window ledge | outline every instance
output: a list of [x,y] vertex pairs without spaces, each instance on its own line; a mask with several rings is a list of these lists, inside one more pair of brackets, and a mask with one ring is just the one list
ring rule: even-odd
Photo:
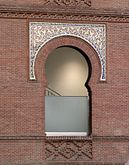
[[87,136],[88,135],[87,132],[46,132],[46,136],[50,137],[51,136]]
[[87,132],[46,132],[46,140],[91,140],[92,139],[91,136],[89,136]]

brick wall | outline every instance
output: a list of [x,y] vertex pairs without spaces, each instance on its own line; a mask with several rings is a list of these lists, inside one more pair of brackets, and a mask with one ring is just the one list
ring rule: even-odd
[[[129,80],[129,57],[128,52],[129,46],[129,23],[110,22],[106,22],[107,28],[107,81],[103,83],[99,81],[100,73],[100,65],[96,54],[90,46],[86,43],[81,41],[81,40],[70,37],[59,38],[51,41],[39,52],[35,68],[36,70],[37,82],[29,81],[29,44],[28,21],[27,19],[8,19],[0,18],[0,163],[3,164],[33,164],[31,163],[39,164],[44,162],[45,156],[44,122],[44,91],[46,83],[45,76],[45,71],[43,66],[48,54],[54,49],[59,46],[69,44],[78,47],[85,52],[91,61],[92,69],[92,74],[89,83],[92,93],[92,134],[89,140],[93,139],[92,146],[92,163],[98,162],[103,163],[110,162],[113,164],[123,163],[128,161],[129,157],[129,138],[128,140],[129,132]],[[109,3],[106,2],[102,4],[97,1],[92,2],[94,8],[98,8],[98,4],[102,7],[106,6],[107,8],[121,6],[121,8],[125,8],[129,2],[126,1],[113,1]],[[22,4],[28,3],[31,1],[18,1]],[[33,1],[37,5],[41,4],[41,2]],[[5,1],[1,1],[1,5],[4,5]],[[8,2],[14,5],[13,0]],[[80,164],[84,164],[84,162],[80,162]],[[119,5],[115,3],[118,2]]]
[[43,148],[44,148],[42,140],[1,140],[0,143],[0,164],[4,165],[8,165],[27,164],[38,164],[43,163],[44,158],[43,154],[44,152]]
[[[43,98],[43,94],[41,88],[41,84],[37,83],[29,82],[28,79],[28,71],[29,67],[28,58],[29,58],[28,53],[28,29],[26,20],[10,19],[0,19],[0,80],[0,140],[0,164],[21,163],[31,163],[40,162],[43,160],[44,154],[43,150],[44,146],[42,140],[40,142],[35,140],[24,140],[27,136],[44,136],[43,127]],[[23,140],[15,140],[15,136],[19,137],[24,137]],[[7,140],[9,138],[14,137],[14,140]],[[5,136],[6,140],[2,140]]]

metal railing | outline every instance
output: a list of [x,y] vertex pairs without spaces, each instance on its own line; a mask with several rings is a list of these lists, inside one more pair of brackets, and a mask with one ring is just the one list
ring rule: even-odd
[[47,87],[45,92],[45,96],[61,96],[59,93],[48,87]]

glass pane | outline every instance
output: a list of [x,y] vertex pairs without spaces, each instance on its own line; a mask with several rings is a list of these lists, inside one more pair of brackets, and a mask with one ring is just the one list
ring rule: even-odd
[[59,97],[51,96],[46,96],[45,99],[45,131],[48,132],[87,132],[88,134],[89,126],[89,97],[67,97],[57,96]]

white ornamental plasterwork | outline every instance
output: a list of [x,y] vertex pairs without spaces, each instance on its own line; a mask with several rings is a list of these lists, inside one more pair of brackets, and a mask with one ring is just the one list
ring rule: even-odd
[[67,23],[57,23],[39,22],[30,22],[29,26],[30,48],[30,80],[36,80],[34,68],[35,62],[37,55],[41,48],[42,47],[48,42],[53,39],[57,37],[66,36],[71,36],[80,38],[89,43],[94,49],[97,53],[98,56],[100,60],[101,68],[101,75],[100,80],[105,81],[106,79],[106,28],[105,24],[77,24],[71,23],[73,24]]

